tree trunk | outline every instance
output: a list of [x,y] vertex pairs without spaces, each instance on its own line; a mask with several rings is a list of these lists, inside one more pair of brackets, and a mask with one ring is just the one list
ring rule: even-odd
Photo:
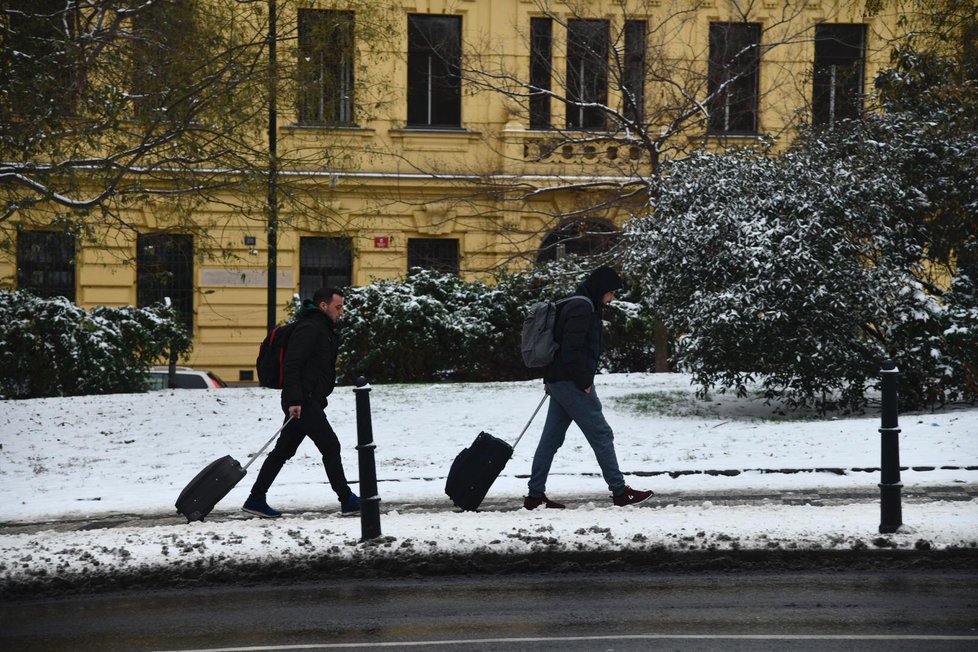
[[655,352],[655,373],[666,373],[670,371],[669,363],[668,336],[668,332],[661,319],[656,318],[653,325],[654,344]]

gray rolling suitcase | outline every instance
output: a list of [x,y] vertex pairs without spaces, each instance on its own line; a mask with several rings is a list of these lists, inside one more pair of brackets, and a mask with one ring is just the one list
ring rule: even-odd
[[242,467],[239,462],[229,455],[220,458],[210,463],[189,482],[180,494],[175,504],[178,513],[186,517],[189,522],[203,520],[212,510],[246,474],[248,468],[254,461],[278,436],[293,417],[290,417],[253,457]]

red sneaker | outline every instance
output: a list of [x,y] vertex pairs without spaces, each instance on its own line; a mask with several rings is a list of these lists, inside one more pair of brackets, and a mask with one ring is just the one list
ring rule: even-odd
[[652,491],[635,490],[628,486],[626,486],[623,493],[619,495],[612,496],[613,503],[617,506],[624,506],[642,503],[648,499],[653,495]]
[[563,504],[549,499],[545,495],[541,497],[530,497],[528,496],[524,498],[524,508],[528,510],[532,510],[544,504],[545,508],[563,509],[567,506]]

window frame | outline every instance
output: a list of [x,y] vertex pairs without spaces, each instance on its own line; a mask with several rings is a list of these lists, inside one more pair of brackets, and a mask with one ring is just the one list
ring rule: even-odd
[[[189,334],[193,334],[194,320],[195,266],[193,252],[193,235],[162,232],[138,233],[136,244],[136,277],[137,307],[144,307],[157,302],[162,302],[165,297],[169,297],[172,305],[177,311],[181,322]],[[161,254],[156,247],[168,250]]]
[[[31,9],[25,12],[13,11],[2,11],[4,38],[0,43],[0,74],[11,75],[15,81],[9,86],[16,91],[8,100],[12,113],[25,116],[35,114],[40,106],[53,106],[59,118],[77,116],[79,109],[79,96],[85,83],[83,43],[78,39],[81,32],[81,11],[77,0],[34,0]],[[50,76],[39,76],[38,70],[28,71],[29,78],[23,78],[24,69],[16,62],[25,55],[32,59],[45,61],[44,70],[50,72]],[[16,51],[20,56],[12,56]]]
[[27,290],[40,297],[47,298],[62,296],[72,302],[76,301],[77,291],[76,250],[77,242],[74,237],[61,231],[29,230],[19,230],[17,238],[16,261],[17,283],[18,289]]
[[[298,44],[296,108],[297,122],[304,125],[356,126],[355,85],[355,74],[354,69],[356,56],[354,35],[356,24],[355,12],[346,10],[299,8],[297,16]],[[304,64],[308,53],[310,61],[309,65]]]
[[[301,299],[311,299],[316,290],[323,287],[333,287],[344,288],[352,285],[353,263],[353,245],[352,238],[339,236],[301,236],[299,244],[299,293]],[[325,251],[313,252],[312,247],[322,245]],[[337,262],[334,257],[344,259]]]
[[[416,269],[432,270],[438,272],[460,274],[461,244],[459,238],[408,238],[407,255],[408,275],[413,274]],[[446,251],[435,251],[440,248]],[[454,251],[447,251],[450,247]]]
[[[731,22],[711,22],[709,28],[708,97],[708,135],[757,135],[759,128],[761,42],[762,32],[761,23]],[[731,33],[741,31],[736,43],[730,44]],[[722,53],[716,50],[721,32],[723,33]]]
[[529,77],[530,93],[528,101],[529,111],[529,129],[552,129],[552,106],[551,97],[553,65],[552,59],[553,37],[553,19],[549,17],[530,17],[530,56]]
[[192,4],[184,1],[160,3],[143,8],[132,17],[133,42],[130,59],[133,115],[138,118],[171,121],[193,117],[194,109],[188,97],[181,92],[174,95],[166,90],[192,85],[192,73],[185,69],[173,69],[169,64],[177,62],[178,66],[188,56],[184,50],[197,42],[199,37],[196,12]]
[[461,76],[462,40],[462,16],[450,15],[409,13],[407,17],[408,21],[407,90],[407,127],[431,129],[462,129],[462,100]]
[[610,44],[610,21],[603,19],[572,19],[567,21],[566,70],[566,92],[567,98],[565,120],[567,129],[595,131],[607,131],[607,112],[598,106],[584,106],[589,103],[607,106],[609,70],[608,59]]
[[647,41],[648,29],[646,20],[626,20],[623,27],[624,47],[624,57],[622,74],[623,106],[623,114],[630,120],[636,123],[641,123],[645,116],[645,73],[647,50]]
[[607,251],[620,236],[620,231],[610,222],[602,218],[584,217],[564,221],[546,233],[537,250],[536,263],[555,261],[567,256],[593,256]]
[[[815,27],[812,90],[812,125],[832,128],[839,119],[858,119],[862,114],[865,85],[866,48],[867,27],[863,23],[817,23]],[[857,37],[852,40],[825,32],[841,32],[851,30],[850,37]],[[848,79],[839,77],[839,68],[849,68],[852,73]],[[838,45],[834,54],[826,52],[826,46],[834,42]],[[848,56],[838,53],[849,49]]]

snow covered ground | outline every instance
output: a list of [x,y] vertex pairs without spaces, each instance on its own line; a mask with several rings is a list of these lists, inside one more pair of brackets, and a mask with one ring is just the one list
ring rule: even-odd
[[[781,415],[762,401],[716,395],[707,400],[696,399],[687,376],[676,374],[617,374],[598,377],[597,389],[615,433],[620,464],[630,485],[678,499],[625,509],[613,507],[588,445],[574,425],[554,464],[547,494],[556,499],[574,498],[574,506],[565,510],[518,510],[545,412],[541,410],[488,498],[514,507],[470,514],[453,510],[444,493],[444,479],[453,458],[481,429],[514,441],[543,395],[540,382],[373,386],[370,394],[384,538],[360,543],[360,520],[339,517],[316,448],[306,440],[273,485],[268,502],[287,513],[277,521],[246,518],[239,511],[257,471],[258,462],[205,522],[186,524],[172,506],[181,489],[207,462],[229,453],[244,463],[280,426],[278,391],[254,388],[4,401],[0,423],[0,580],[4,584],[109,573],[165,573],[173,570],[281,562],[318,564],[361,559],[409,560],[419,555],[472,556],[535,552],[772,549],[810,550],[891,549],[972,549],[978,547],[978,499],[904,503],[901,532],[879,536],[879,498],[828,505],[787,505],[767,501],[733,506],[722,500],[683,501],[685,495],[857,490],[871,494],[878,481],[880,453],[879,412],[845,418],[822,418],[806,413]],[[952,407],[938,412],[901,415],[901,459],[905,491],[926,486],[978,486],[978,408]],[[351,386],[334,391],[327,411],[343,445],[348,477],[357,478],[355,399]],[[58,522],[114,517],[160,517],[148,523],[93,529],[58,526]],[[22,525],[50,521],[51,527]]]

